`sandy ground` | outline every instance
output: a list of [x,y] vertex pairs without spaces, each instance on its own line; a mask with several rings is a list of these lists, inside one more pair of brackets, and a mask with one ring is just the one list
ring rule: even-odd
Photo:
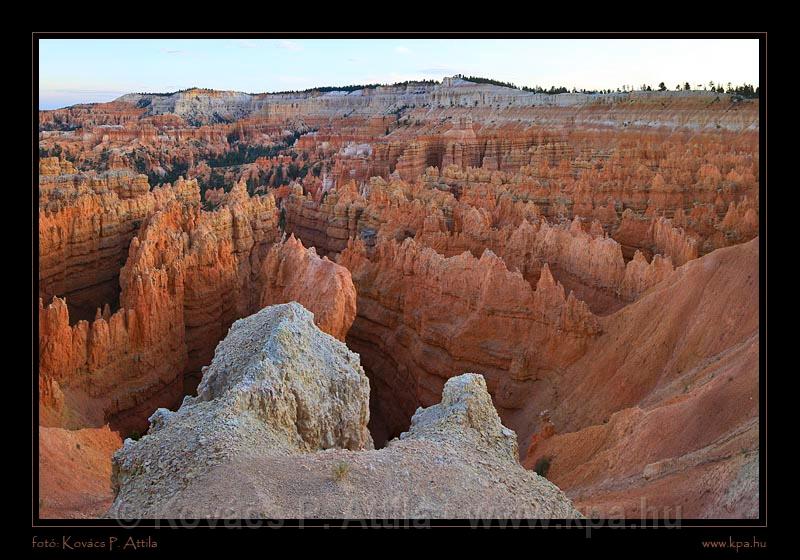
[[69,430],[58,428],[39,427],[39,500],[40,518],[100,518],[112,503],[113,497],[110,484],[111,472],[111,455],[123,444],[119,434],[106,426],[101,428],[88,428],[77,430]]

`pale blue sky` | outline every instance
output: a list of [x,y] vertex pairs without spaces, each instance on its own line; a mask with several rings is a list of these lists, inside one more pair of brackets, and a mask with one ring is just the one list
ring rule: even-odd
[[678,83],[706,84],[710,81],[758,84],[758,40],[750,39],[412,39],[388,39],[99,39],[41,40],[39,44],[40,108],[54,108],[78,103],[108,101],[125,93],[137,91],[166,92],[194,86],[251,92],[263,92],[312,88],[316,86],[395,82],[413,79],[437,79],[458,73],[487,77],[529,86],[563,85],[569,88],[605,89],[663,82],[671,89]]

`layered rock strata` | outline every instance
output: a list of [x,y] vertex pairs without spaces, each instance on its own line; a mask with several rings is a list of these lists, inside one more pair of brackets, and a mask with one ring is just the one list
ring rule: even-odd
[[758,426],[759,403],[758,238],[750,242],[714,252],[677,269],[640,300],[601,321],[604,331],[582,357],[562,373],[559,401],[545,405],[553,422],[544,435],[535,437],[524,461],[530,469],[546,457],[549,463],[548,477],[565,490],[585,513],[591,510],[604,517],[757,517],[759,509]]
[[488,250],[478,260],[469,253],[447,258],[407,238],[403,243],[386,240],[379,242],[371,257],[362,241],[353,242],[338,260],[351,271],[358,295],[358,315],[346,340],[360,354],[373,383],[374,403],[383,408],[375,414],[385,425],[372,427],[384,439],[405,429],[412,412],[419,406],[429,406],[437,400],[445,381],[460,371],[470,370],[482,373],[501,411],[521,406],[537,378],[557,370],[580,356],[591,338],[600,332],[598,321],[585,305],[556,282],[545,264],[534,290],[519,272],[509,272],[503,261]]
[[[115,102],[40,112],[40,421],[46,428],[42,446],[60,450],[50,464],[73,457],[81,463],[72,498],[54,489],[65,477],[46,481],[44,511],[87,516],[109,500],[107,471],[93,468],[112,440],[99,436],[105,423],[125,434],[144,431],[155,406],[176,407],[182,395],[191,392],[232,322],[270,304],[297,300],[313,311],[318,326],[358,350],[373,384],[371,427],[378,445],[406,430],[417,406],[436,403],[447,379],[465,370],[482,373],[505,424],[519,433],[525,463],[562,484],[585,512],[629,516],[686,516],[753,517],[757,509],[758,420],[750,399],[756,398],[757,329],[752,329],[755,284],[744,282],[738,270],[751,270],[759,231],[758,101],[701,92],[542,95],[450,78],[441,84],[409,84],[344,92],[261,95],[194,90],[167,95],[131,95]],[[304,453],[310,483],[330,478],[330,459]],[[360,482],[378,487],[371,475],[384,463],[346,458]],[[298,470],[294,454],[261,463],[265,471]],[[205,482],[216,484],[250,468],[246,461]],[[340,516],[345,504],[333,501],[319,515]],[[72,442],[88,453],[65,452]]]
[[[247,94],[239,92],[192,89],[165,95],[127,94],[106,105],[107,109],[98,123],[124,123],[127,115],[140,111],[150,115],[175,114],[191,122],[202,123],[226,122],[250,115],[261,115],[274,121],[301,117],[310,120],[340,117],[361,118],[390,113],[407,108],[462,111],[469,116],[486,113],[512,121],[521,113],[537,112],[545,123],[562,120],[564,114],[573,114],[580,108],[580,119],[574,122],[581,125],[614,123],[620,125],[631,123],[648,126],[743,128],[757,123],[757,115],[746,105],[725,112],[734,103],[729,95],[704,92],[636,92],[588,95],[584,94],[547,95],[487,84],[478,84],[456,78],[447,78],[440,84],[411,83],[398,86],[384,86],[347,92],[337,91],[321,93],[317,91],[275,94]],[[89,109],[93,106],[77,106],[72,110],[45,112],[40,118],[40,125],[56,125],[81,122],[81,107]],[[616,105],[635,104],[637,110],[622,118],[614,110]]]
[[144,219],[172,201],[193,204],[200,203],[197,182],[178,180],[174,186],[169,185],[151,191],[145,176],[107,175],[98,177],[82,176],[41,191],[39,219],[39,297],[48,302],[55,295],[66,299],[72,313],[73,321],[78,319],[91,320],[97,308],[109,304],[115,311],[118,306],[120,294],[119,275],[128,255],[128,247]]
[[108,422],[125,432],[147,428],[144,420],[157,406],[174,406],[193,384],[185,375],[197,372],[211,361],[214,345],[222,339],[233,321],[266,305],[296,299],[318,312],[323,328],[343,339],[355,315],[355,292],[347,270],[319,257],[292,238],[286,244],[278,243],[277,213],[271,197],[248,198],[241,185],[228,194],[221,208],[212,213],[174,200],[145,220],[140,235],[131,241],[128,259],[120,274],[121,294],[120,311],[98,310],[94,322],[80,321],[71,326],[65,301],[57,298],[46,307],[40,300],[40,424],[70,427],[98,426]]

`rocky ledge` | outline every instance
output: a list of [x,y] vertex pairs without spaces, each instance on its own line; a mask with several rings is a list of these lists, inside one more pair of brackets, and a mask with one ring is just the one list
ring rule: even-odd
[[502,425],[481,375],[470,373],[451,378],[444,387],[441,404],[416,410],[408,432],[376,451],[367,428],[369,417],[369,383],[355,353],[315,326],[312,314],[296,302],[268,307],[249,317],[236,321],[217,348],[212,364],[206,368],[196,397],[186,397],[177,412],[159,409],[151,416],[149,433],[136,442],[129,438],[114,456],[112,482],[116,496],[108,516],[124,518],[466,518],[580,518],[569,499],[552,483],[519,465],[516,434]]

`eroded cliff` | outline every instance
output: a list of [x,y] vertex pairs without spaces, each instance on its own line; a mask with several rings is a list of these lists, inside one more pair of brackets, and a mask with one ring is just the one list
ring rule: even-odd
[[[584,512],[615,516],[673,515],[753,517],[758,508],[758,413],[758,326],[757,319],[759,207],[758,101],[701,92],[546,95],[451,78],[440,84],[415,84],[326,93],[247,94],[194,89],[167,95],[127,95],[114,102],[40,113],[39,226],[40,270],[40,423],[47,434],[40,447],[84,437],[95,458],[109,455],[112,440],[91,435],[107,423],[125,435],[144,432],[156,407],[175,408],[196,386],[233,322],[269,305],[297,301],[314,313],[316,325],[358,352],[371,384],[369,429],[378,451],[265,454],[256,463],[274,473],[297,471],[319,493],[338,488],[362,501],[411,493],[423,515],[426,496],[415,494],[416,470],[385,487],[373,484],[389,459],[404,465],[409,452],[420,452],[431,470],[426,437],[396,437],[429,432],[423,419],[448,418],[468,400],[486,401],[471,380],[461,388],[462,371],[480,373],[502,421],[520,436],[523,463],[552,477]],[[332,496],[306,511],[283,495],[281,476],[264,481],[238,458],[190,478],[241,496],[258,487],[281,503],[247,503],[261,513],[340,517],[345,504]],[[52,495],[50,511],[84,516],[108,501],[108,472],[98,469],[97,478],[74,487],[93,496],[89,501]],[[487,480],[458,449],[441,489],[470,505],[457,480]],[[328,470],[346,460],[354,481],[375,486],[374,494],[362,495],[346,481],[330,482]],[[525,490],[518,485],[495,499],[507,511],[515,509]],[[163,417],[156,415],[151,443]],[[734,411],[731,399],[748,399]],[[502,456],[511,448],[491,445]]]
[[[552,422],[544,437],[534,437],[524,463],[531,468],[544,457],[549,463],[548,477],[568,492],[585,511],[594,510],[602,516],[752,517],[758,515],[759,306],[758,238],[745,244],[718,250],[677,269],[640,300],[602,321],[604,332],[584,356],[563,373],[559,400],[548,407]],[[637,344],[645,336],[648,344]]]

